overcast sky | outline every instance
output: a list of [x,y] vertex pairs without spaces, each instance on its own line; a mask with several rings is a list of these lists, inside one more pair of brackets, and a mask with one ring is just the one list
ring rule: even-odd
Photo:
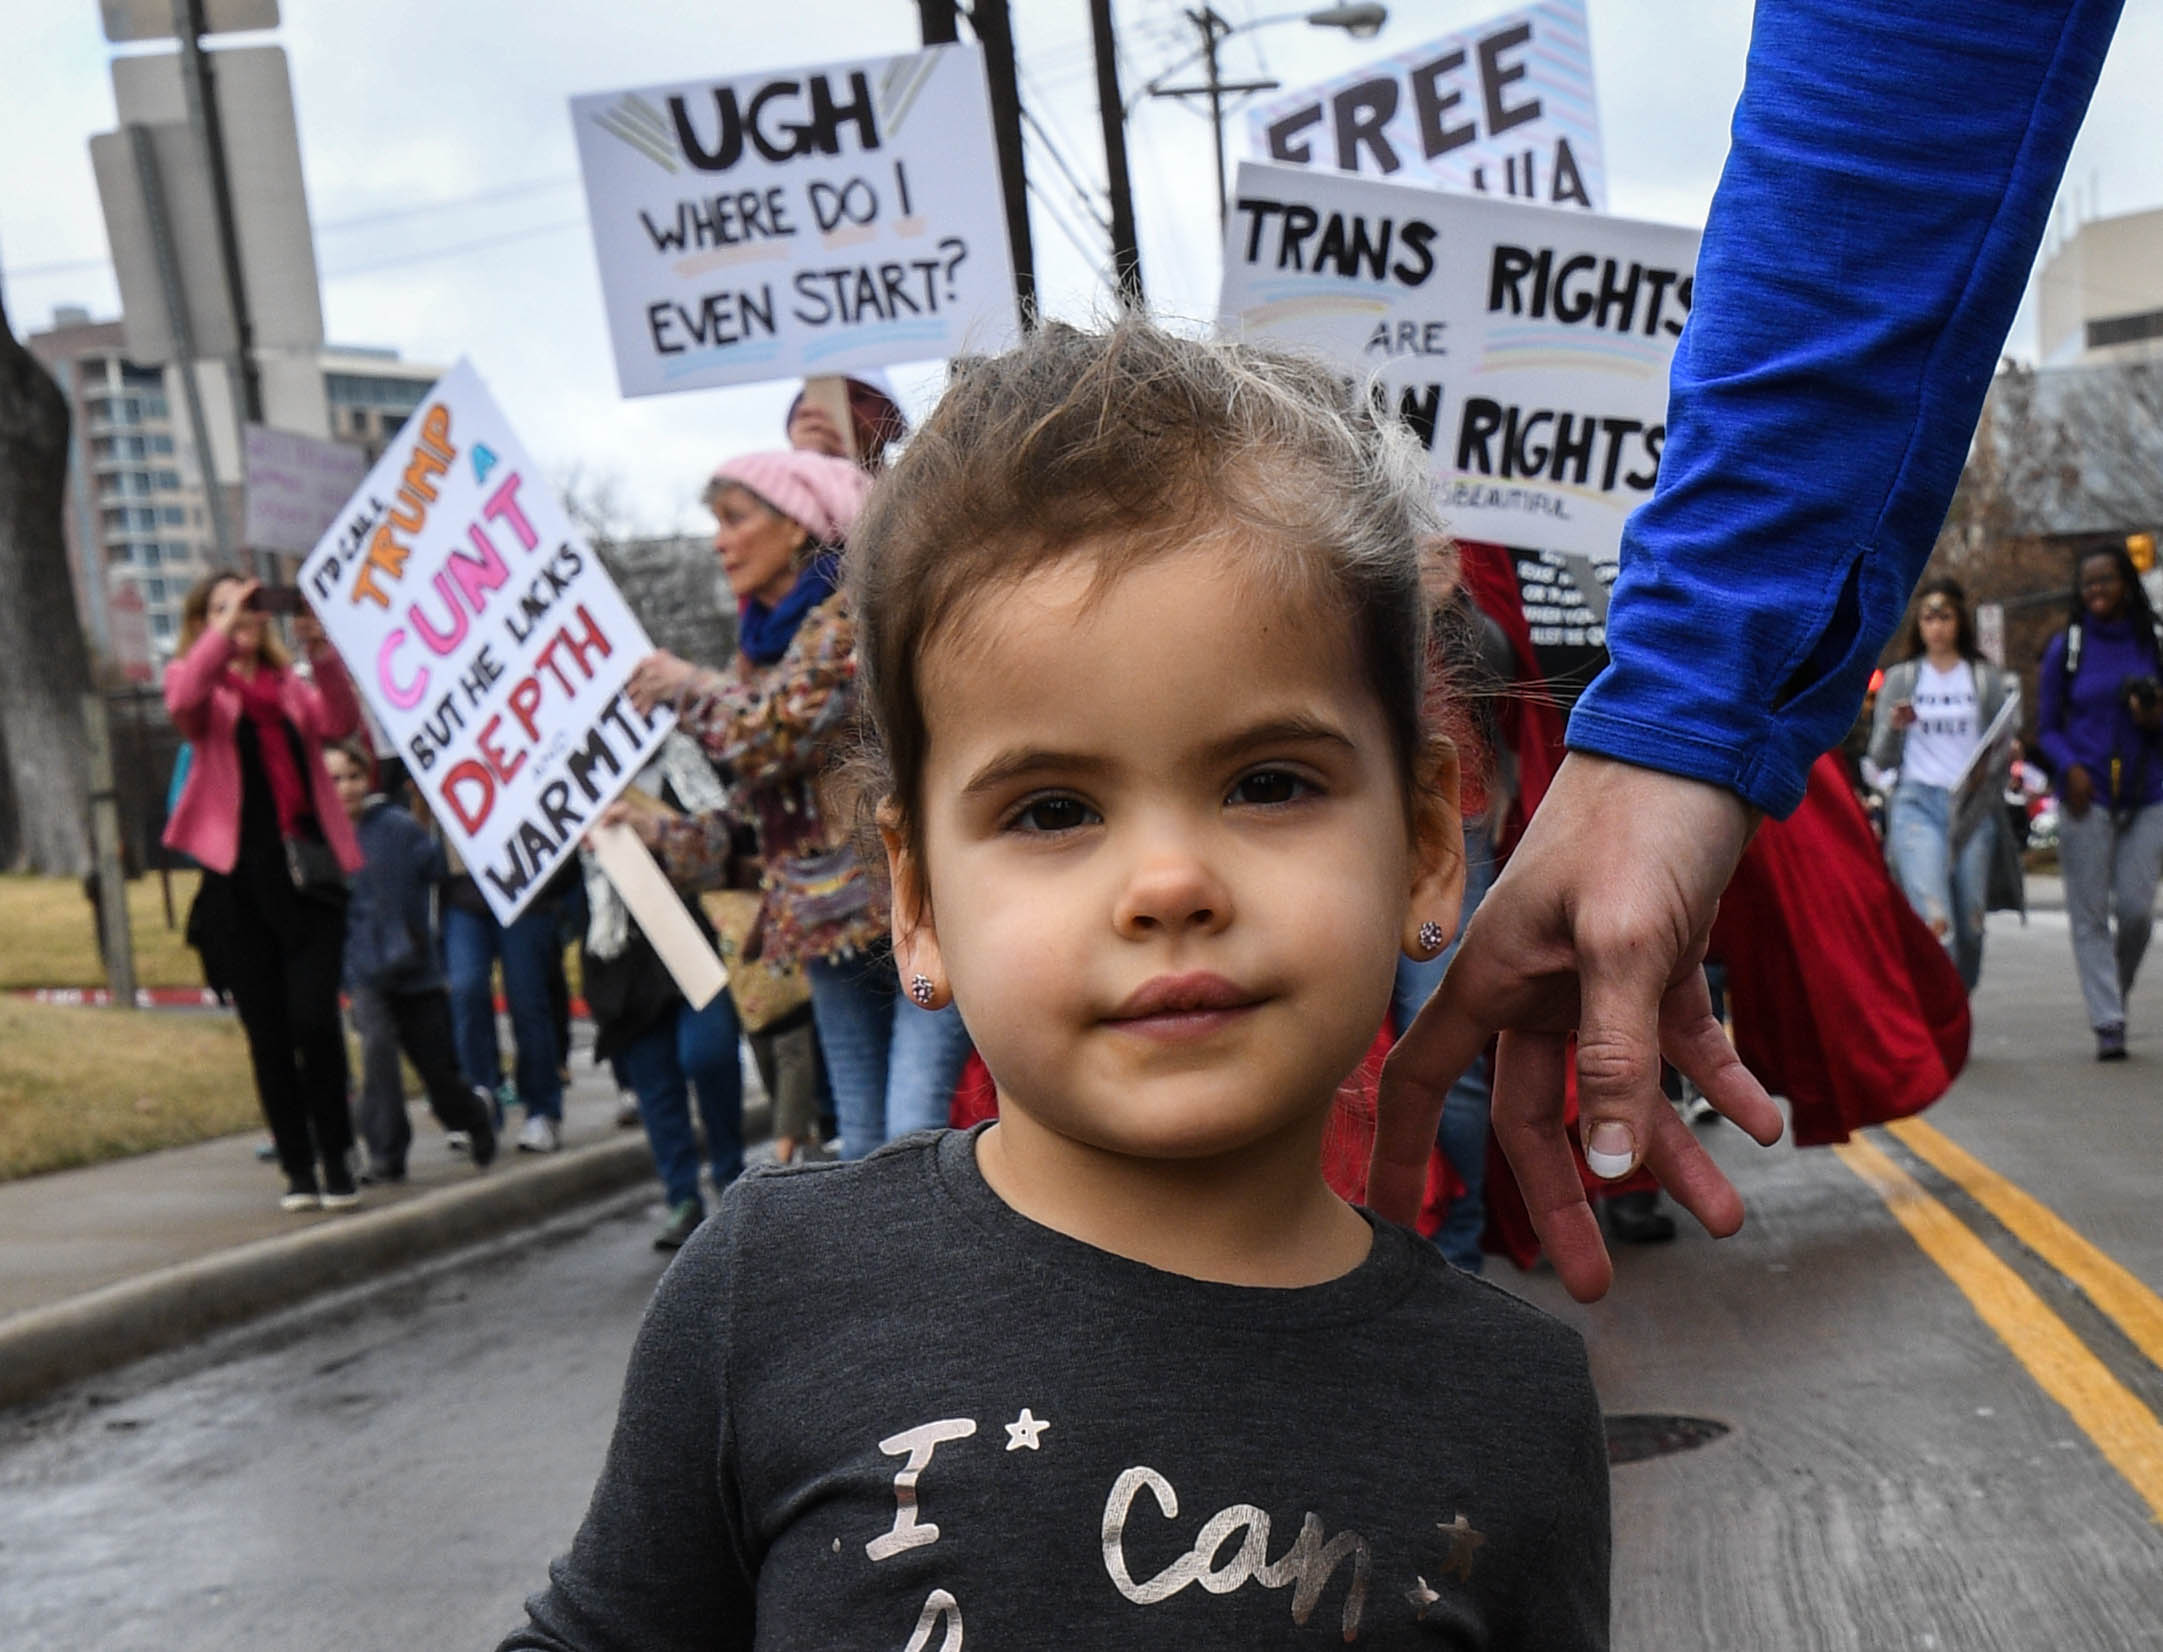
[[[639,527],[699,527],[698,487],[721,457],[775,443],[791,386],[766,385],[627,400],[617,395],[567,110],[571,95],[907,50],[918,42],[911,0],[285,0],[279,40],[290,54],[328,334],[335,342],[386,345],[435,366],[471,355],[545,465],[614,480]],[[119,313],[86,143],[116,122],[96,0],[0,0],[0,36],[9,46],[0,116],[0,259],[16,332],[43,329],[56,303],[83,303],[101,318]],[[1748,41],[1745,0],[1590,0],[1591,37],[1612,212],[1697,226],[1717,180]],[[1212,162],[1206,120],[1178,104],[1143,101],[1129,134],[1146,283],[1153,303],[1187,317],[1213,313],[1217,282]],[[2163,6],[2130,4],[2067,180],[2091,217],[2163,206],[2163,144],[2155,136],[2152,89],[2163,79]],[[1016,0],[1024,99],[1085,183],[1101,180],[1086,0]],[[1290,22],[1245,32],[1226,50],[1229,75],[1269,74],[1295,87],[1510,8],[1487,0],[1409,0],[1374,42]],[[1050,314],[1084,317],[1104,302],[1097,234],[1041,146],[1030,157],[1031,174],[1064,210],[1032,202],[1039,275]],[[1194,36],[1176,0],[1116,0],[1128,95],[1190,51]],[[1291,0],[1216,0],[1235,24],[1296,9]],[[933,369],[895,372],[906,401],[920,406],[938,377]],[[1233,156],[1245,149],[1245,122],[1226,121]],[[2012,345],[2032,351],[2025,311]]]

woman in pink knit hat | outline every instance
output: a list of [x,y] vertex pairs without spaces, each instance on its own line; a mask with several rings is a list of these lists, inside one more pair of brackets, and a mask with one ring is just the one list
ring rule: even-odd
[[846,1157],[859,1157],[904,1130],[942,1124],[959,1065],[939,1054],[956,1039],[936,1038],[931,1017],[900,1000],[877,886],[857,856],[850,822],[828,807],[822,782],[848,754],[856,705],[855,626],[838,588],[840,548],[870,491],[871,478],[848,461],[809,451],[775,451],[735,458],[716,470],[704,498],[716,518],[715,552],[741,603],[738,654],[720,671],[703,669],[663,652],[640,663],[629,688],[640,708],[666,704],[734,788],[729,811],[671,821],[633,820],[681,886],[708,882],[730,854],[732,825],[748,819],[758,832],[763,900],[756,940],[759,957],[805,966]]

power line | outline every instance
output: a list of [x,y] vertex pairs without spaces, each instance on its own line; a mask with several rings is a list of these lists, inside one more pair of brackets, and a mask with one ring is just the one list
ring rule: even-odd
[[1083,259],[1095,281],[1109,289],[1111,285],[1101,264],[1105,249],[1089,247],[1071,223],[1066,213],[1052,196],[1032,178],[1026,180],[1026,187],[1044,207],[1047,214]]
[[1022,117],[1078,198],[1083,209],[1102,232],[1109,235],[1109,221],[1097,206],[1094,191],[1082,183],[1060,149],[1029,108],[1025,105],[1022,109]]
[[[567,175],[504,186],[457,197],[322,222],[313,227],[318,235],[430,215],[561,188],[578,181],[574,175]],[[11,280],[110,267],[109,256],[52,260],[7,267],[5,274]]]
[[398,220],[561,188],[577,182],[577,176],[567,174],[552,178],[505,186],[460,197],[424,203],[337,220],[326,221],[316,226],[317,233],[343,230]]
[[584,227],[586,220],[581,217],[559,221],[416,253],[403,255],[352,268],[325,272],[322,278],[327,281],[342,280],[383,270],[491,248],[567,229]]

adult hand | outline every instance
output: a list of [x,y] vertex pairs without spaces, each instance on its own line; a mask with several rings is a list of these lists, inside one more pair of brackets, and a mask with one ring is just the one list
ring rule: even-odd
[[2061,789],[2061,802],[2068,816],[2076,820],[2085,818],[2094,802],[2094,785],[2092,776],[2085,766],[2076,764],[2068,766],[2064,774]]
[[642,716],[660,704],[672,705],[701,677],[700,669],[663,649],[648,656],[635,667],[626,685],[626,691]]
[[210,619],[210,626],[217,630],[229,641],[233,640],[237,627],[249,619],[261,619],[260,611],[253,606],[261,588],[261,580],[250,578],[242,581],[230,604],[219,614]]
[[1891,712],[1891,723],[1895,729],[1905,729],[1913,725],[1917,719],[1917,714],[1912,702],[1900,701],[1893,706]]
[[1763,1145],[1779,1139],[1781,1114],[1738,1058],[1713,1014],[1701,966],[1717,902],[1751,835],[1753,816],[1739,798],[1721,788],[1579,752],[1566,758],[1505,871],[1477,913],[1442,985],[1398,1043],[1384,1068],[1368,1199],[1380,1215],[1407,1222],[1416,1214],[1444,1094],[1495,1033],[1500,1032],[1491,1125],[1517,1176],[1531,1218],[1565,1288],[1583,1302],[1604,1295],[1613,1272],[1576,1167],[1563,1119],[1568,1039],[1575,1034],[1580,1124],[1588,1161],[1597,1173],[1614,1180],[1644,1164],[1711,1233],[1725,1237],[1742,1224],[1742,1200],[1659,1091],[1661,1056],[1692,1078],[1714,1107]]
[[620,798],[608,806],[594,821],[594,827],[623,826],[630,828],[650,849],[657,844],[659,837],[659,821],[651,811],[638,809]]

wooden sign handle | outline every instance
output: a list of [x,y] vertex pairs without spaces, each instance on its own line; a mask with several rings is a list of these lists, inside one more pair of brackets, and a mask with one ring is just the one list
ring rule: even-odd
[[703,1009],[727,985],[728,971],[701,932],[645,844],[630,827],[619,824],[596,826],[591,833],[595,857],[694,1011]]
[[802,396],[806,405],[825,412],[839,433],[844,449],[844,456],[852,462],[860,462],[861,456],[857,449],[854,421],[849,408],[848,381],[844,376],[823,375],[806,378]]

